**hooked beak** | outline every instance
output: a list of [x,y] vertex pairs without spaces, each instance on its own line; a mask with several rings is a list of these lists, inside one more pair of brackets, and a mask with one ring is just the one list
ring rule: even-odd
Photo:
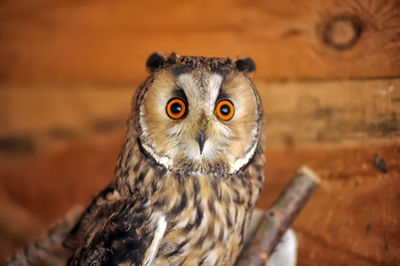
[[197,138],[196,139],[199,145],[200,151],[200,153],[201,155],[204,147],[204,145],[207,139],[206,134],[204,130],[201,130]]

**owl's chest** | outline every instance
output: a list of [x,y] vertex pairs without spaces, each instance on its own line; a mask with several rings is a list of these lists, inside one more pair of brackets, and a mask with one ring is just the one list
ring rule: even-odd
[[181,195],[171,200],[175,202],[167,212],[168,222],[166,233],[160,245],[157,257],[155,261],[155,265],[171,265],[184,263],[186,265],[228,265],[232,264],[240,251],[244,236],[245,235],[250,214],[249,202],[250,198],[245,188],[226,183],[212,184],[205,178],[198,178],[198,188],[195,184],[195,189],[189,189],[182,191]]

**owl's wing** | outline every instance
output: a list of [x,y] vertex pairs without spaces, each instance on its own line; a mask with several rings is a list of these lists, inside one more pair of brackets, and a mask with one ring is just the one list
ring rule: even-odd
[[97,214],[93,219],[90,226],[84,236],[82,243],[73,256],[70,261],[70,265],[115,265],[119,264],[138,265],[151,265],[157,255],[158,249],[166,231],[167,223],[164,215],[160,213],[153,213],[145,207],[142,200],[131,198],[117,201],[111,204],[101,207]]
[[69,233],[65,238],[62,245],[73,252],[77,249],[83,240],[85,234],[91,225],[94,218],[97,214],[100,209],[109,204],[114,200],[120,200],[120,198],[114,196],[114,190],[111,184],[100,192],[94,199],[90,205],[83,213],[73,227]]

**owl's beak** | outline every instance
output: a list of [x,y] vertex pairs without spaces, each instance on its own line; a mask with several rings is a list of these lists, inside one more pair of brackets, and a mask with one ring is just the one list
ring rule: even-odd
[[200,151],[200,153],[201,155],[204,147],[204,145],[207,139],[206,132],[203,130],[202,129],[199,133],[198,137],[196,139],[199,145]]

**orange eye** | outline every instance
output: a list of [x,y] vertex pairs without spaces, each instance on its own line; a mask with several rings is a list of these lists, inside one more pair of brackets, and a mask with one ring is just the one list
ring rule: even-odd
[[186,113],[186,105],[185,101],[179,98],[173,98],[169,100],[166,109],[166,111],[169,117],[175,120],[180,119],[184,117]]
[[219,118],[224,121],[227,121],[231,119],[234,115],[235,109],[234,111],[234,106],[232,102],[228,100],[223,100],[219,101],[216,107],[216,113]]

